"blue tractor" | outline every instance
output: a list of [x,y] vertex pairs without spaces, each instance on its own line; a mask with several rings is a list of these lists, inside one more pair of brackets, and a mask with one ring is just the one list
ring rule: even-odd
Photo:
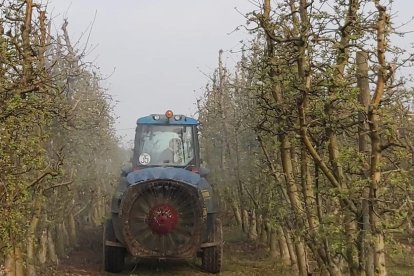
[[115,273],[123,271],[126,254],[139,258],[168,259],[189,259],[197,256],[201,258],[202,269],[211,273],[217,273],[221,271],[222,255],[222,228],[218,213],[217,203],[213,195],[212,188],[206,180],[207,171],[200,166],[200,154],[198,138],[198,121],[183,115],[176,115],[169,110],[164,114],[155,114],[137,119],[137,123],[131,168],[122,171],[119,184],[112,198],[111,211],[111,218],[107,220],[104,229],[104,266],[106,271]]

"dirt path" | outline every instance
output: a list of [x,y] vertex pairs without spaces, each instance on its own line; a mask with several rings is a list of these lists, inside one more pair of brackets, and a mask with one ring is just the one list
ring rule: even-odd
[[102,228],[100,227],[90,229],[86,229],[80,233],[78,237],[79,239],[78,246],[70,252],[68,258],[64,258],[60,260],[60,264],[57,268],[57,275],[105,275],[102,271]]
[[[242,234],[237,229],[225,228],[224,264],[223,271],[220,275],[293,275],[288,268],[284,268],[275,261],[270,260],[267,256],[266,250],[260,246],[245,240]],[[111,275],[102,271],[102,229],[90,229],[83,232],[79,237],[79,246],[71,252],[68,258],[62,260],[56,271],[56,275]],[[184,262],[147,261],[135,262],[128,261],[125,271],[122,275],[206,275],[208,274],[201,272],[199,260],[192,260]]]

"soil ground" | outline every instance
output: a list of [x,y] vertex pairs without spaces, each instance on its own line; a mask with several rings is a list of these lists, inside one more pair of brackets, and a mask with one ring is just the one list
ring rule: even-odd
[[[221,275],[256,275],[260,276],[265,275],[296,275],[290,268],[282,265],[275,260],[268,257],[268,253],[265,247],[246,240],[245,236],[238,228],[225,226],[224,231],[225,236],[223,269]],[[79,242],[78,247],[71,251],[67,258],[61,259],[60,264],[55,269],[54,275],[63,275],[67,276],[80,275],[114,275],[103,272],[102,259],[102,228],[99,227],[91,229],[87,229],[79,234]],[[121,275],[210,275],[201,271],[200,262],[198,259],[186,261],[143,261],[129,260],[124,271]],[[387,268],[390,276],[407,276],[414,275],[414,247],[411,247],[403,252],[394,252],[392,256],[387,255]],[[411,240],[409,243],[414,244]],[[409,244],[406,240],[405,244]]]
[[[236,228],[228,227],[224,227],[225,238],[224,249],[224,258],[223,267],[221,275],[294,275],[288,267],[284,267],[276,261],[269,258],[266,249],[261,246],[246,240],[241,232]],[[102,262],[102,231],[99,227],[98,229],[89,229],[79,234],[79,246],[71,252],[67,258],[62,260],[56,270],[56,275],[112,275],[103,271]],[[131,260],[127,261],[126,269],[122,275],[210,275],[201,271],[199,259],[185,261],[137,261]]]

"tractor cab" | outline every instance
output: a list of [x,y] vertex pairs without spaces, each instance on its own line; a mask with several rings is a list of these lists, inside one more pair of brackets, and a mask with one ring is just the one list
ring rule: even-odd
[[170,109],[164,114],[155,114],[140,118],[137,121],[132,162],[135,170],[151,167],[175,167],[184,168],[192,171],[197,172],[200,166],[199,147],[197,136],[197,129],[198,121],[192,118],[187,117],[183,115],[175,115]]

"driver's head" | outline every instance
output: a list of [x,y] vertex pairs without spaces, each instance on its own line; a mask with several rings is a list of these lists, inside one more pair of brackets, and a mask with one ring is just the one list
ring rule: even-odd
[[181,148],[181,140],[178,138],[173,138],[169,141],[169,145],[170,149],[175,150],[175,151]]

